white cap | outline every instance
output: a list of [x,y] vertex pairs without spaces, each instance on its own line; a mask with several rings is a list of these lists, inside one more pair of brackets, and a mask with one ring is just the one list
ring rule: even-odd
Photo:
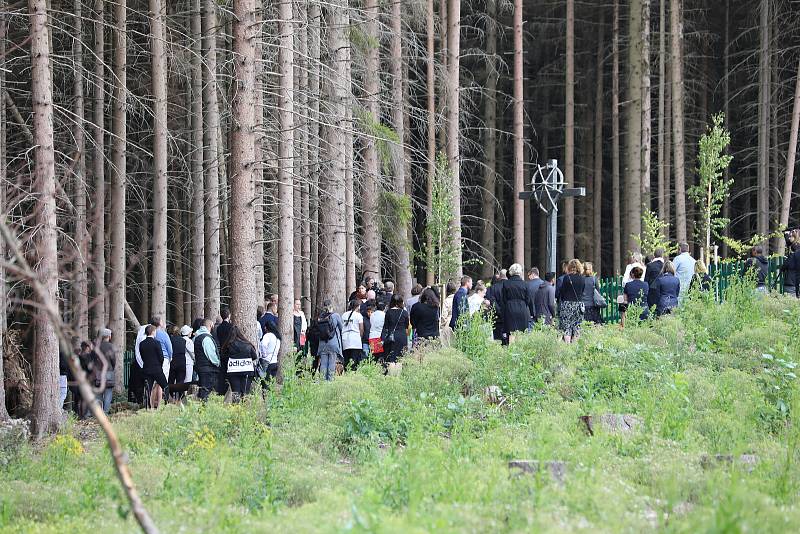
[[183,327],[182,325],[180,332],[181,336],[188,336],[192,333],[192,329],[189,325],[184,325]]

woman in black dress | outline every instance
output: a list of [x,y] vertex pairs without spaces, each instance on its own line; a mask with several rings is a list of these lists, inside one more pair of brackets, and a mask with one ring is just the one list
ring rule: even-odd
[[384,346],[385,360],[388,363],[395,363],[402,352],[408,346],[408,337],[409,315],[404,306],[404,302],[402,296],[395,294],[391,296],[390,309],[386,311],[385,319],[381,337]]
[[426,339],[430,340],[439,338],[440,332],[439,328],[440,320],[440,303],[435,291],[431,288],[426,288],[422,293],[419,301],[412,306],[410,313],[410,320],[415,333],[415,343]]
[[567,265],[567,273],[561,279],[561,283],[557,284],[556,295],[559,305],[559,324],[563,333],[564,341],[568,343],[576,341],[580,334],[580,326],[583,321],[585,309],[583,302],[584,281],[583,266],[579,260],[573,258]]
[[535,314],[534,296],[530,287],[522,278],[523,270],[521,264],[513,264],[508,270],[508,280],[504,281],[501,290],[501,302],[503,326],[503,331],[509,343],[513,340],[512,335],[516,332],[523,332],[528,329],[531,319]]

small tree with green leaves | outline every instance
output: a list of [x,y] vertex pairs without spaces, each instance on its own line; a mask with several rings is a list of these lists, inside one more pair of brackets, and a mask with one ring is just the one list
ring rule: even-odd
[[436,172],[432,186],[432,203],[431,210],[427,217],[426,232],[430,238],[430,247],[425,250],[425,261],[427,269],[434,274],[436,285],[444,285],[458,270],[458,251],[451,238],[452,225],[454,224],[454,217],[452,205],[452,192],[450,188],[450,169],[445,156],[440,153],[437,158]]
[[661,221],[656,213],[648,209],[645,209],[642,216],[642,232],[638,235],[633,236],[643,254],[651,254],[660,248],[664,249],[666,254],[672,254],[677,251],[677,245],[671,242],[666,236],[669,224]]
[[724,127],[724,113],[718,113],[712,117],[713,123],[699,141],[699,167],[698,171],[699,179],[697,184],[689,188],[688,193],[701,210],[702,216],[696,228],[697,237],[704,242],[706,254],[710,254],[712,235],[716,238],[721,239],[723,229],[730,223],[728,219],[720,216],[725,200],[733,183],[732,179],[725,180],[724,172],[730,164],[733,157],[724,153],[731,140],[730,132]]

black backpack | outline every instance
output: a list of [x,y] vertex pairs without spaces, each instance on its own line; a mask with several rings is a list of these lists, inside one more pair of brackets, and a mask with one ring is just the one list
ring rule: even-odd
[[333,325],[331,319],[331,314],[325,313],[320,316],[318,321],[318,325],[319,337],[320,341],[329,341],[334,338],[335,334]]

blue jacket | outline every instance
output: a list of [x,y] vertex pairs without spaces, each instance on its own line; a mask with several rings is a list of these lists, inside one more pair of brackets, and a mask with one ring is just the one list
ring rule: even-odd
[[465,287],[460,287],[454,295],[453,301],[452,314],[449,325],[454,331],[458,323],[458,318],[463,314],[469,314],[468,299],[468,293]]
[[656,279],[650,287],[649,300],[655,304],[657,315],[662,315],[668,313],[678,305],[678,299],[680,292],[680,280],[674,275],[665,273],[656,278]]

